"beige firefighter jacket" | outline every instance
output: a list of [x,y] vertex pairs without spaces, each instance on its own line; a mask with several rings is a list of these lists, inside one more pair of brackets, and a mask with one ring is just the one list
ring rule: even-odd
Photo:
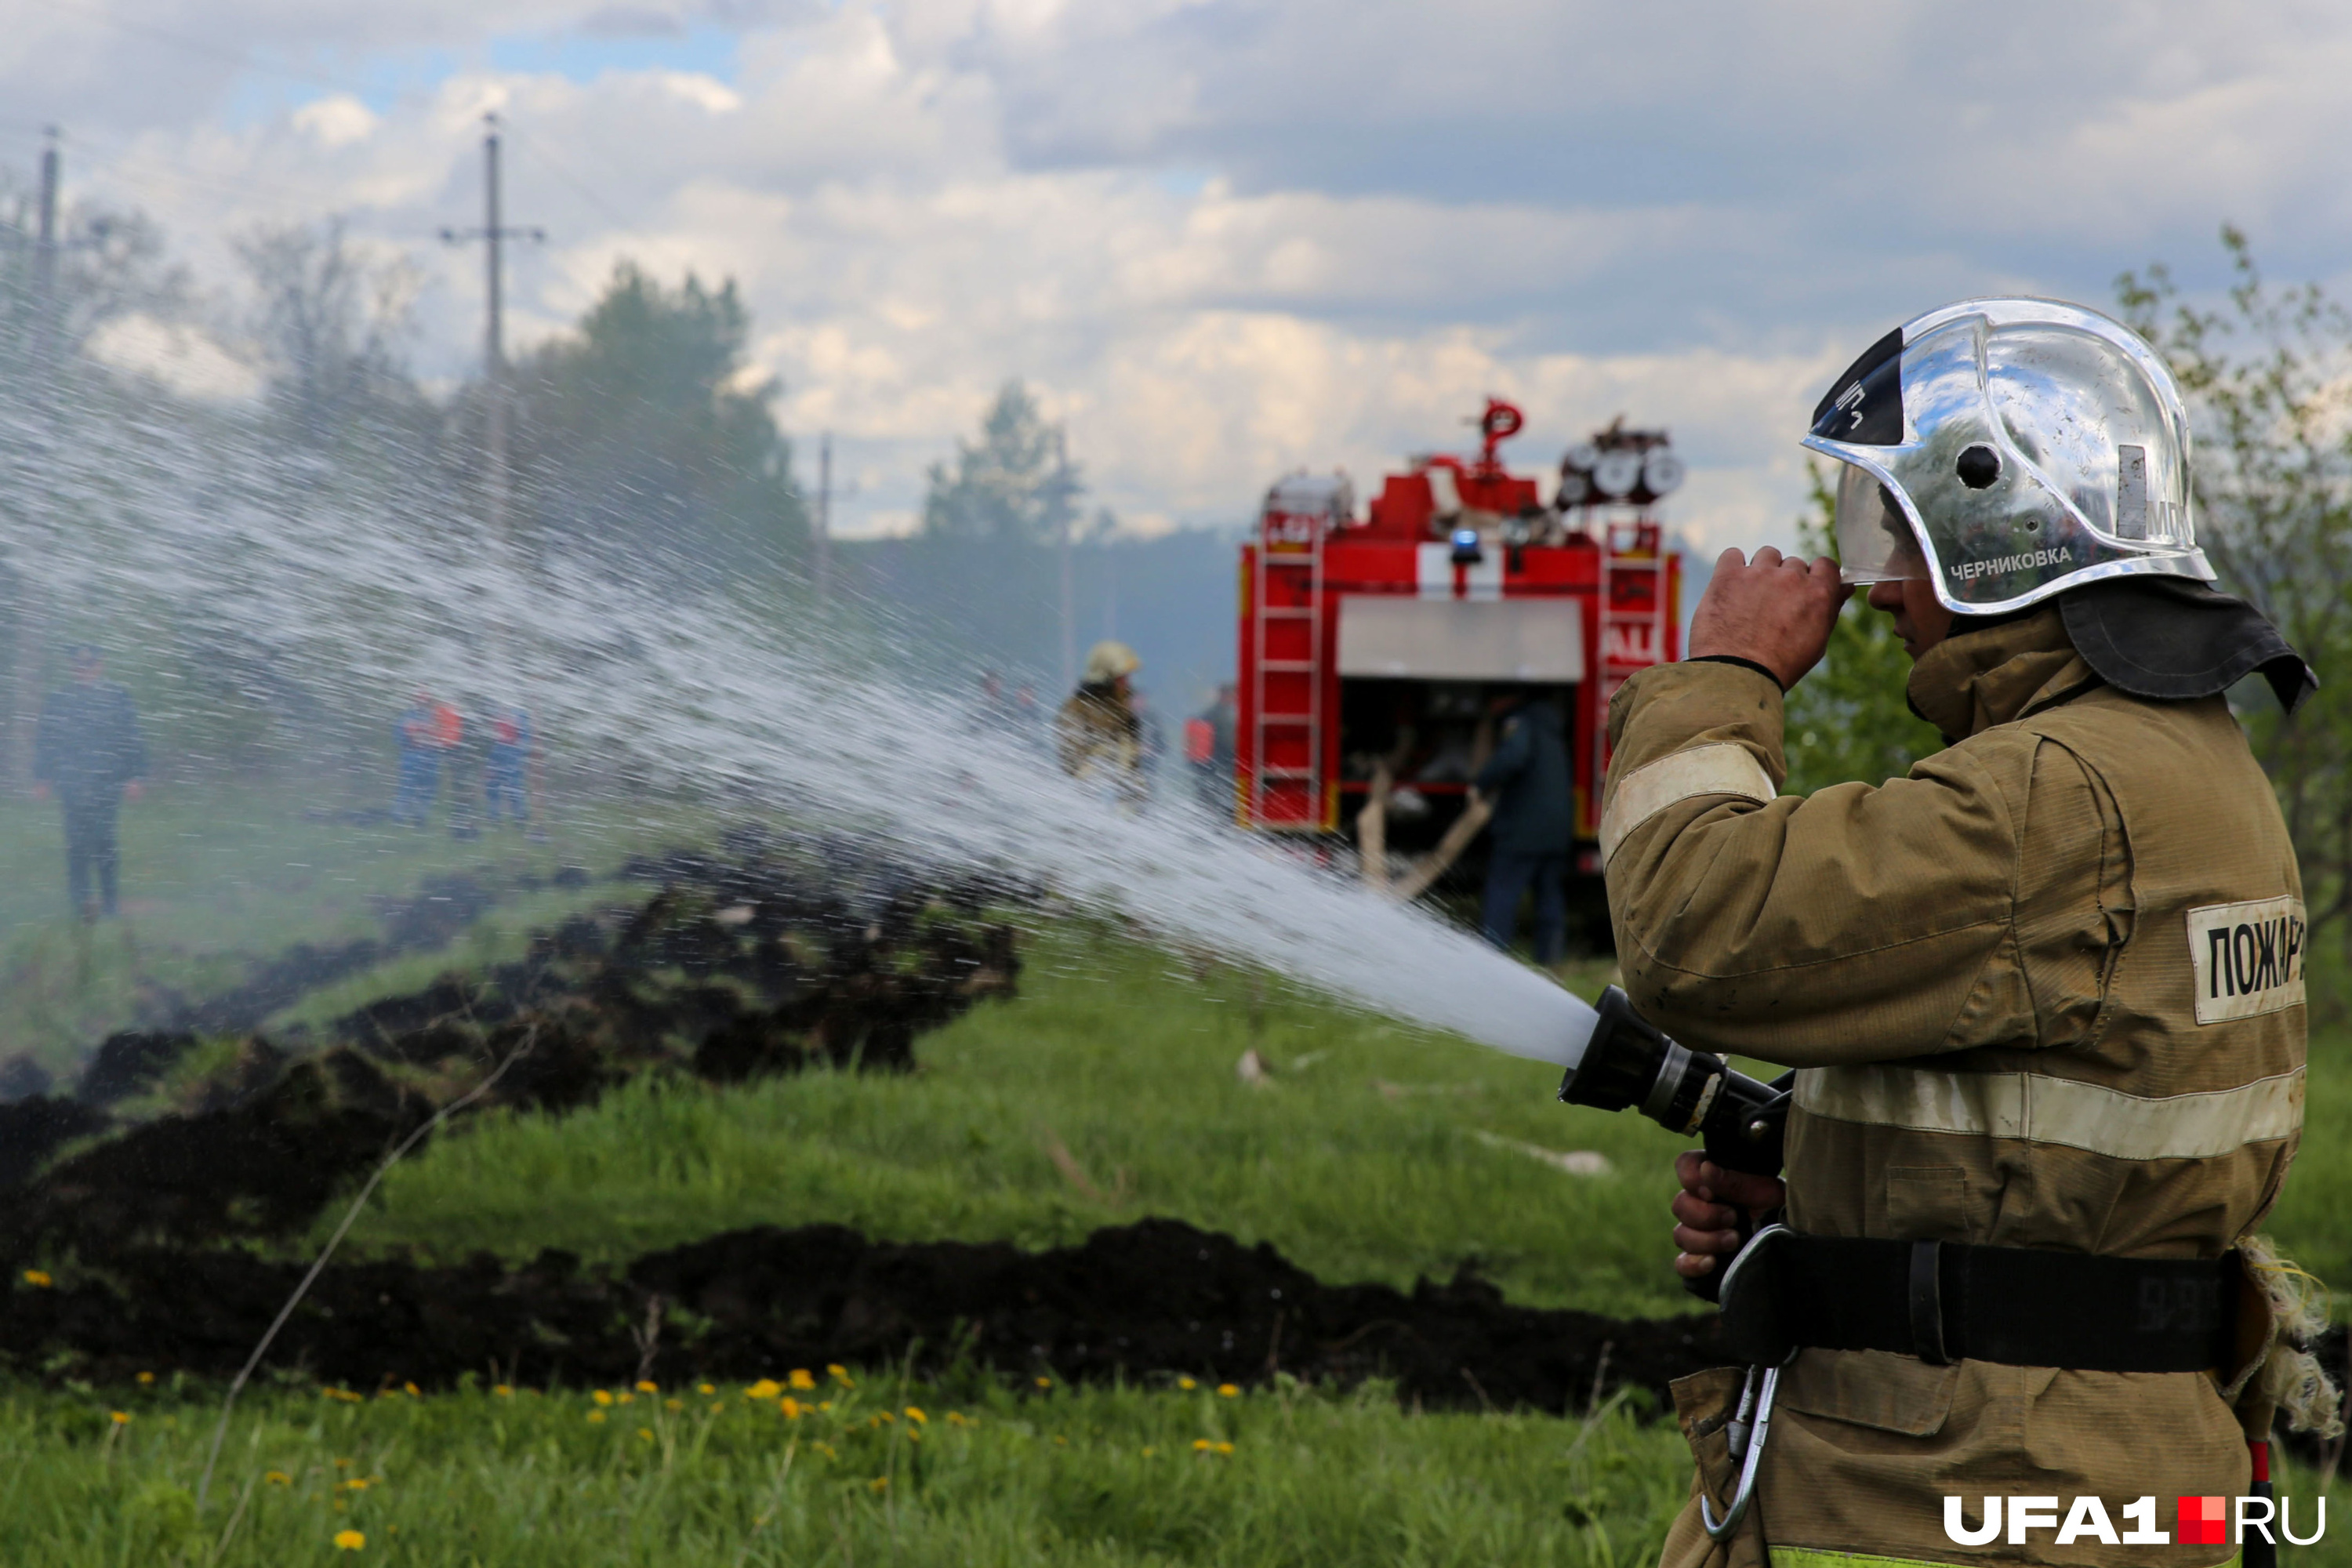
[[[1953,742],[1900,779],[1783,797],[1782,695],[1764,675],[1719,662],[1664,667],[1635,676],[1615,697],[1602,831],[1608,891],[1627,989],[1643,1015],[1686,1042],[1801,1068],[1788,1136],[1789,1223],[1811,1234],[1943,1240],[2146,1258],[2217,1258],[2244,1237],[2275,1201],[2300,1137],[2305,1065],[2304,909],[2295,858],[2273,795],[2223,700],[2147,702],[2104,685],[2072,649],[2054,605],[2033,616],[1948,640],[1919,658],[1908,685],[1913,705]],[[2155,1494],[2168,1522],[2177,1496],[2244,1493],[2249,1458],[2224,1389],[2242,1373],[2120,1374],[1804,1350],[1785,1372],[1748,1531],[1726,1552],[1700,1531],[1694,1502],[1669,1539],[1668,1563],[1760,1563],[1760,1536],[1787,1562],[1809,1549],[1939,1562],[1988,1561],[1944,1534],[1943,1496],[2024,1495],[2100,1495],[2109,1509]],[[1677,1401],[1719,1514],[1730,1492],[1722,1410],[1737,1375],[1689,1379]],[[2147,1548],[2054,1543],[1999,1547],[2002,1563],[2124,1564]],[[2233,1549],[2173,1544],[2165,1561],[2201,1568]]]
[[1129,703],[1115,687],[1081,686],[1062,706],[1055,718],[1056,755],[1063,771],[1078,779],[1111,780],[1129,799],[1141,792],[1141,723]]

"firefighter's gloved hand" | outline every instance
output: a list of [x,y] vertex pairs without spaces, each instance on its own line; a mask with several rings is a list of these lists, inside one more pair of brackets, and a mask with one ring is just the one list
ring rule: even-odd
[[1723,552],[1695,614],[1689,637],[1689,656],[1694,658],[1723,657],[1746,660],[1769,669],[1786,691],[1819,661],[1850,588],[1842,583],[1837,563],[1825,556],[1809,563],[1767,546],[1758,550],[1751,562],[1737,548]]
[[[1697,1151],[1686,1151],[1676,1157],[1675,1170],[1683,1190],[1675,1196],[1671,1207],[1677,1223],[1673,1233],[1678,1254],[1675,1261],[1675,1272],[1687,1279],[1704,1277],[1736,1252],[1765,1215],[1785,1205],[1786,1186],[1780,1179],[1727,1170],[1708,1161]],[[1748,1225],[1740,1226],[1743,1209]]]

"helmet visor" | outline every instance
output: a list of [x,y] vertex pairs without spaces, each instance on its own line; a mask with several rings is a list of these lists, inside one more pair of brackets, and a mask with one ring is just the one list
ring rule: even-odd
[[1848,584],[1927,578],[1931,574],[1906,514],[1874,474],[1852,464],[1843,464],[1835,498],[1834,534],[1842,582]]

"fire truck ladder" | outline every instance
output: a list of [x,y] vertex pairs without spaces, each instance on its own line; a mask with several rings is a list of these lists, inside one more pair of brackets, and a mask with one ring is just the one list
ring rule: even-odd
[[1319,519],[1305,551],[1275,551],[1262,543],[1256,553],[1252,607],[1254,766],[1246,799],[1249,822],[1261,827],[1313,829],[1323,826],[1324,699],[1321,663],[1324,642],[1322,577],[1326,524]]
[[1661,525],[1652,521],[1609,525],[1601,559],[1599,647],[1601,665],[1596,733],[1588,762],[1590,798],[1597,804],[1606,777],[1605,735],[1607,709],[1616,691],[1631,675],[1664,660],[1670,623],[1666,565]]

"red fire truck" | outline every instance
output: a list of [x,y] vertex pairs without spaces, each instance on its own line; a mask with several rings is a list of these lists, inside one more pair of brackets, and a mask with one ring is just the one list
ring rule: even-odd
[[[1465,813],[1470,781],[1492,743],[1490,699],[1530,687],[1563,709],[1575,782],[1580,873],[1598,875],[1597,833],[1609,698],[1633,671],[1680,657],[1680,558],[1664,548],[1654,502],[1679,484],[1683,468],[1663,433],[1612,427],[1568,450],[1556,496],[1547,504],[1535,479],[1505,469],[1496,449],[1524,424],[1518,408],[1491,398],[1478,422],[1485,441],[1475,460],[1432,455],[1389,477],[1360,519],[1346,476],[1293,475],[1268,490],[1255,540],[1242,546],[1235,757],[1237,818],[1245,828],[1355,838],[1369,877],[1386,883],[1394,868],[1417,891],[1455,858],[1486,817]],[[1389,857],[1423,850],[1419,876]]]

